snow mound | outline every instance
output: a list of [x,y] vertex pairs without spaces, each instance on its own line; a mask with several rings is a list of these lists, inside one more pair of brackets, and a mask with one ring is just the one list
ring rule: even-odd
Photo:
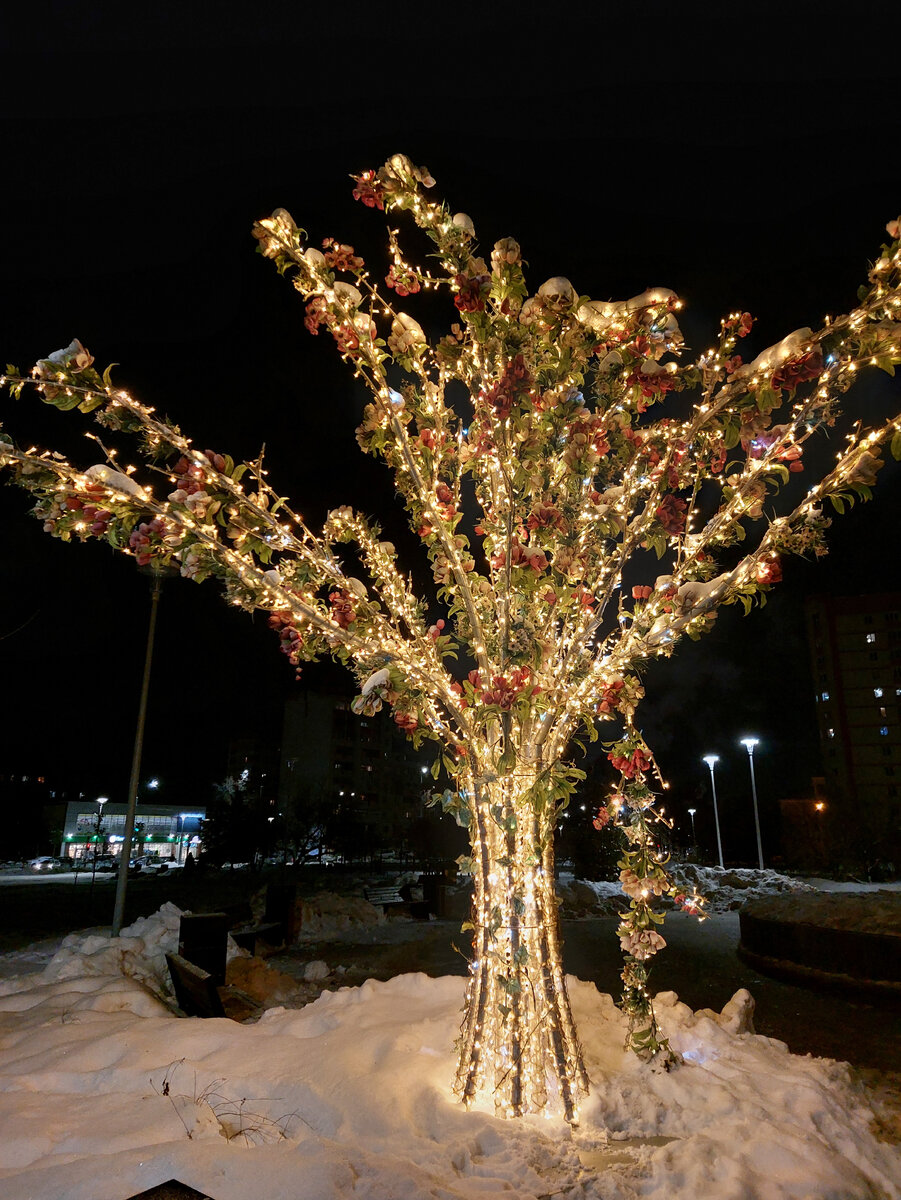
[[658,1019],[683,1063],[670,1073],[642,1064],[623,1048],[627,1023],[609,996],[574,978],[568,982],[593,1086],[575,1133],[558,1119],[497,1120],[491,1111],[463,1110],[449,1094],[465,980],[410,974],[324,994],[301,1010],[271,1008],[255,1023],[175,1018],[144,986],[172,913],[121,940],[145,942],[146,958],[132,944],[117,954],[88,938],[43,973],[26,977],[0,1000],[0,1189],[5,1200],[117,1200],[175,1177],[217,1200],[343,1200],[351,1193],[360,1200],[466,1200],[501,1195],[516,1200],[563,1194],[590,1200],[746,1200],[901,1200],[901,1149],[876,1140],[873,1112],[843,1063],[791,1056],[784,1044],[751,1033],[752,998],[740,991],[720,1013],[691,1011],[673,992],[656,997]]
[[327,891],[308,898],[298,898],[296,904],[296,924],[299,930],[296,940],[314,939],[319,940],[328,940],[348,931],[374,927],[385,923],[386,918],[381,910],[362,898],[342,896]]
[[807,884],[772,870],[742,869],[725,869],[685,863],[672,866],[671,871],[675,880],[689,890],[695,890],[707,899],[706,912],[724,912],[737,909],[747,902],[770,896],[791,893],[812,893],[816,890]]
[[[788,893],[811,893],[817,890],[809,885],[771,870],[741,869],[723,869],[686,863],[670,863],[668,869],[674,881],[689,895],[696,892],[706,899],[705,912],[722,913],[740,909],[746,902]],[[629,906],[618,882],[574,880],[560,887],[564,908],[563,915],[617,915]]]

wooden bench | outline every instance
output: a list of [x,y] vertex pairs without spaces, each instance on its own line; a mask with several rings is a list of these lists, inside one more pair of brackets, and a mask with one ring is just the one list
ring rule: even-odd
[[255,955],[258,951],[258,942],[264,943],[266,947],[273,949],[285,945],[284,928],[281,922],[265,922],[258,924],[245,926],[241,928],[231,930],[230,935],[237,945]]
[[190,962],[180,954],[166,954],[166,960],[178,1006],[185,1015],[206,1018],[229,1018],[240,1022],[259,1012],[262,1006],[240,990],[229,986],[218,987],[210,973]]
[[396,886],[383,886],[379,887],[364,887],[364,897],[372,905],[382,907],[383,911],[393,905],[402,905],[406,903]]

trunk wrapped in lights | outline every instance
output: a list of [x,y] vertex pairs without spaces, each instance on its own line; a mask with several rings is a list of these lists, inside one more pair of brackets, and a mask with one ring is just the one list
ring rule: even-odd
[[553,820],[542,804],[538,771],[516,766],[499,778],[468,780],[456,807],[465,809],[473,847],[470,868],[474,882],[473,949],[455,1089],[467,1105],[475,1101],[490,1102],[504,1116],[543,1111],[549,1102],[571,1122],[577,1122],[579,1098],[589,1087],[566,989],[556,915],[553,850]]
[[[736,351],[754,323],[746,312],[724,318],[713,349],[687,361],[672,291],[656,287],[623,302],[592,301],[559,276],[528,293],[519,244],[502,237],[486,260],[477,254],[473,221],[429,197],[432,177],[401,154],[355,178],[354,196],[369,208],[408,213],[436,246],[436,272],[406,260],[392,228],[383,287],[351,246],[328,237],[318,250],[283,209],[255,225],[259,248],[302,293],[309,332],[331,334],[341,356],[372,394],[356,436],[363,450],[384,458],[432,567],[436,595],[417,597],[392,545],[371,520],[345,506],[332,510],[318,535],[269,484],[263,462],[239,463],[213,449],[202,450],[95,367],[80,341],[41,360],[29,375],[9,367],[3,382],[15,396],[30,384],[46,403],[95,415],[106,460],[81,469],[57,453],[19,449],[0,429],[0,462],[35,498],[34,514],[63,541],[101,539],[144,563],[174,566],[188,579],[218,578],[231,604],[264,612],[293,666],[329,653],[349,665],[361,687],[353,711],[373,714],[385,705],[416,744],[432,740],[450,786],[434,797],[471,835],[473,953],[455,1088],[465,1103],[490,1103],[504,1116],[545,1110],[574,1123],[587,1082],[563,974],[554,887],[554,829],[582,775],[571,759],[580,736],[597,737],[597,722],[617,723],[606,752],[616,777],[593,825],[618,824],[627,838],[619,872],[628,904],[618,932],[625,956],[623,981],[633,1049],[644,1059],[671,1054],[655,1023],[646,963],[661,948],[662,896],[700,912],[701,900],[675,888],[661,844],[660,776],[636,722],[643,664],[706,632],[723,603],[750,607],[780,580],[783,554],[824,554],[825,502],[838,511],[871,494],[886,443],[901,458],[901,422],[894,412],[873,429],[852,417],[831,469],[797,487],[808,439],[839,420],[839,401],[867,364],[892,373],[901,356],[901,246],[897,219],[852,312],[791,334],[746,363]],[[451,293],[457,318],[447,335],[433,342],[405,306],[434,288]],[[661,559],[661,574],[647,579],[648,550]]]

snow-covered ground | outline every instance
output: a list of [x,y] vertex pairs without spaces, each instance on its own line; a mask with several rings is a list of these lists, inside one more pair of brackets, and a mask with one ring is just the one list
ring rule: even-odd
[[783,1044],[747,1032],[750,998],[740,992],[720,1014],[693,1013],[671,993],[656,997],[658,1017],[684,1063],[668,1074],[643,1065],[623,1049],[626,1025],[610,997],[573,978],[569,984],[593,1086],[575,1134],[559,1120],[499,1121],[490,1112],[464,1111],[449,1095],[464,979],[410,974],[324,994],[303,1009],[270,1008],[256,1024],[177,1018],[166,1004],[164,954],[177,940],[178,911],[167,905],[157,916],[137,922],[114,943],[102,935],[72,936],[40,971],[40,955],[20,956],[26,973],[0,982],[0,1192],[6,1200],[120,1200],[174,1177],[218,1200],[331,1200],[352,1195],[363,1200],[480,1200],[502,1195],[512,1200],[553,1196],[605,1200],[764,1200],[901,1200],[901,1148],[877,1138],[873,1110],[843,1063],[790,1055]]

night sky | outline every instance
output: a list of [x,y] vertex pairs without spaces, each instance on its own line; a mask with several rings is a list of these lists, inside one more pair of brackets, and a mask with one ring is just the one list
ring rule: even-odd
[[[701,3],[686,23],[677,6],[653,4],[612,13],[555,5],[547,21],[519,5],[209,6],[209,22],[165,4],[140,18],[130,5],[29,5],[3,55],[3,357],[24,368],[78,336],[102,365],[119,362],[115,379],[177,421],[197,442],[241,458],[266,448],[271,477],[316,527],[328,508],[348,502],[379,516],[398,540],[392,488],[385,468],[358,453],[353,433],[364,399],[326,337],[308,337],[300,298],[255,251],[250,224],[279,205],[288,208],[316,244],[328,234],[350,242],[373,263],[384,250],[384,219],[352,201],[349,173],[379,165],[397,149],[431,168],[440,195],[473,216],[483,253],[504,234],[521,241],[532,290],[557,273],[594,298],[625,298],[655,284],[674,288],[687,301],[682,326],[690,347],[704,349],[727,311],[747,308],[760,320],[744,349],[755,353],[791,330],[848,308],[901,203],[897,126],[896,5],[867,4],[864,24],[831,22],[821,5],[755,6],[755,15]],[[0,660],[5,708],[0,772],[31,772],[120,798],[126,788],[149,606],[149,588],[132,563],[101,545],[67,546],[42,534],[24,495],[0,491]],[[747,764],[736,738],[758,734],[761,795],[791,794],[819,772],[812,694],[801,628],[805,594],[899,590],[896,520],[901,473],[894,464],[883,473],[875,502],[835,524],[831,558],[815,565],[792,562],[763,613],[723,612],[714,634],[651,671],[642,723],[683,808],[707,777],[699,755],[720,753],[723,806],[746,804]],[[162,597],[143,775],[160,775],[175,801],[223,776],[228,739],[279,728],[283,700],[297,686],[264,620],[226,609],[210,585],[174,581]],[[4,402],[0,420],[19,442],[60,445],[85,465],[94,460],[73,419],[26,397]],[[899,383],[879,375],[856,402],[875,414],[898,400]],[[433,333],[454,319],[453,309],[418,307],[408,306]],[[309,668],[310,682],[335,677]]]

